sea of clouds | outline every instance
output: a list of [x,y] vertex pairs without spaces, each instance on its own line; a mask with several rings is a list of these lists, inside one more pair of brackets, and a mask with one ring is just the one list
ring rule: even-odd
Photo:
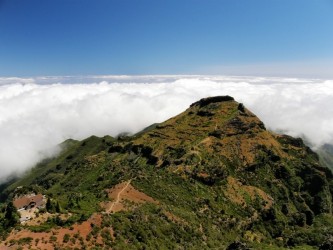
[[71,137],[80,140],[92,135],[102,136],[107,135],[115,136],[123,132],[135,133],[153,123],[161,122],[183,111],[192,103],[203,97],[222,95],[229,95],[233,97],[259,116],[263,121],[268,129],[306,138],[314,147],[333,142],[333,80],[282,78],[252,77],[200,76],[78,76],[22,78],[0,78],[0,182],[13,173],[22,173],[42,159],[56,154],[59,150],[58,144]]

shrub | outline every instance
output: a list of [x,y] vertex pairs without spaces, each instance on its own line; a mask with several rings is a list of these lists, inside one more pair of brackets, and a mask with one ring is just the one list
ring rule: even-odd
[[70,237],[70,235],[69,234],[65,234],[63,238],[63,242],[66,243],[69,241]]

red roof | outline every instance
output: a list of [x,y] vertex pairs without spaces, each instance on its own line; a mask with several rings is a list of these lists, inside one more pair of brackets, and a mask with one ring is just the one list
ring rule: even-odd
[[42,204],[43,199],[43,195],[41,194],[37,194],[37,195],[29,197],[25,196],[22,197],[14,200],[13,203],[16,208],[19,209],[23,208],[27,206],[31,203],[33,202],[36,203],[37,206]]

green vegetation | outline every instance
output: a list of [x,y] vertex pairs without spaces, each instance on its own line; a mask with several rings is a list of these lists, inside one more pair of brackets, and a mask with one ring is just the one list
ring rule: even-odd
[[18,214],[16,209],[12,202],[8,202],[7,206],[4,206],[0,207],[1,211],[0,216],[0,241],[2,237],[3,239],[11,229],[18,224],[19,220],[19,214]]
[[[318,156],[305,146],[302,140],[286,136],[275,135],[266,130],[261,121],[242,106],[228,98],[204,99],[196,103],[183,113],[160,124],[156,124],[133,136],[106,137],[100,138],[93,136],[83,141],[68,140],[63,145],[63,150],[58,157],[41,162],[23,178],[3,188],[2,196],[11,199],[18,195],[33,189],[48,196],[46,210],[54,216],[37,226],[25,227],[34,232],[49,231],[55,228],[64,227],[70,229],[76,223],[87,221],[96,212],[102,216],[101,225],[91,223],[91,230],[87,236],[82,238],[65,234],[62,240],[64,244],[79,244],[83,247],[88,241],[97,248],[128,249],[208,249],[212,248],[225,249],[231,245],[243,245],[257,249],[315,249],[328,240],[333,233],[332,201],[333,183],[333,175],[327,168],[319,164]],[[128,201],[130,208],[111,214],[103,214],[100,204],[109,200],[107,190],[118,184],[130,180],[134,188],[153,198],[155,202],[136,203]],[[6,213],[2,220],[11,225],[2,224],[4,229],[14,225],[15,211],[10,215]],[[61,219],[60,214],[71,214],[67,219]],[[55,236],[49,239],[55,244]],[[7,210],[2,207],[2,215]]]

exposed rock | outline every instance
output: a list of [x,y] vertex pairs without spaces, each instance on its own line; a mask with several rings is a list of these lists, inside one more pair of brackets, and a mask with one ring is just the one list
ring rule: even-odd
[[122,152],[123,148],[119,145],[113,144],[115,145],[111,145],[108,151],[110,153]]
[[333,250],[333,236],[329,236],[326,240],[321,246],[320,244],[319,250]]
[[214,96],[216,97],[212,97],[204,98],[190,105],[190,107],[196,106],[197,105],[201,107],[205,106],[211,103],[222,102],[230,101],[234,101],[234,98],[229,96]]
[[213,136],[220,139],[222,138],[224,134],[222,130],[217,129],[211,132],[209,132],[208,136],[209,134],[209,136]]
[[300,138],[295,138],[288,135],[283,135],[280,137],[282,140],[282,142],[293,146],[296,147],[301,148],[299,147],[303,147],[305,146],[303,140]]
[[199,110],[197,113],[197,115],[202,116],[206,116],[207,117],[212,116],[215,114],[213,112],[206,110]]
[[238,108],[238,110],[244,113],[245,111],[245,106],[241,103],[239,103]]
[[238,241],[234,241],[236,242],[231,243],[227,248],[226,250],[250,250],[250,248],[248,248],[246,244]]
[[255,123],[257,122],[252,122],[248,123],[243,121],[239,116],[237,116],[228,122],[224,127],[227,136],[231,136],[239,134],[243,134],[248,132],[251,133],[253,132],[252,129],[256,128],[256,127],[260,129],[265,129],[265,128],[261,122]]

